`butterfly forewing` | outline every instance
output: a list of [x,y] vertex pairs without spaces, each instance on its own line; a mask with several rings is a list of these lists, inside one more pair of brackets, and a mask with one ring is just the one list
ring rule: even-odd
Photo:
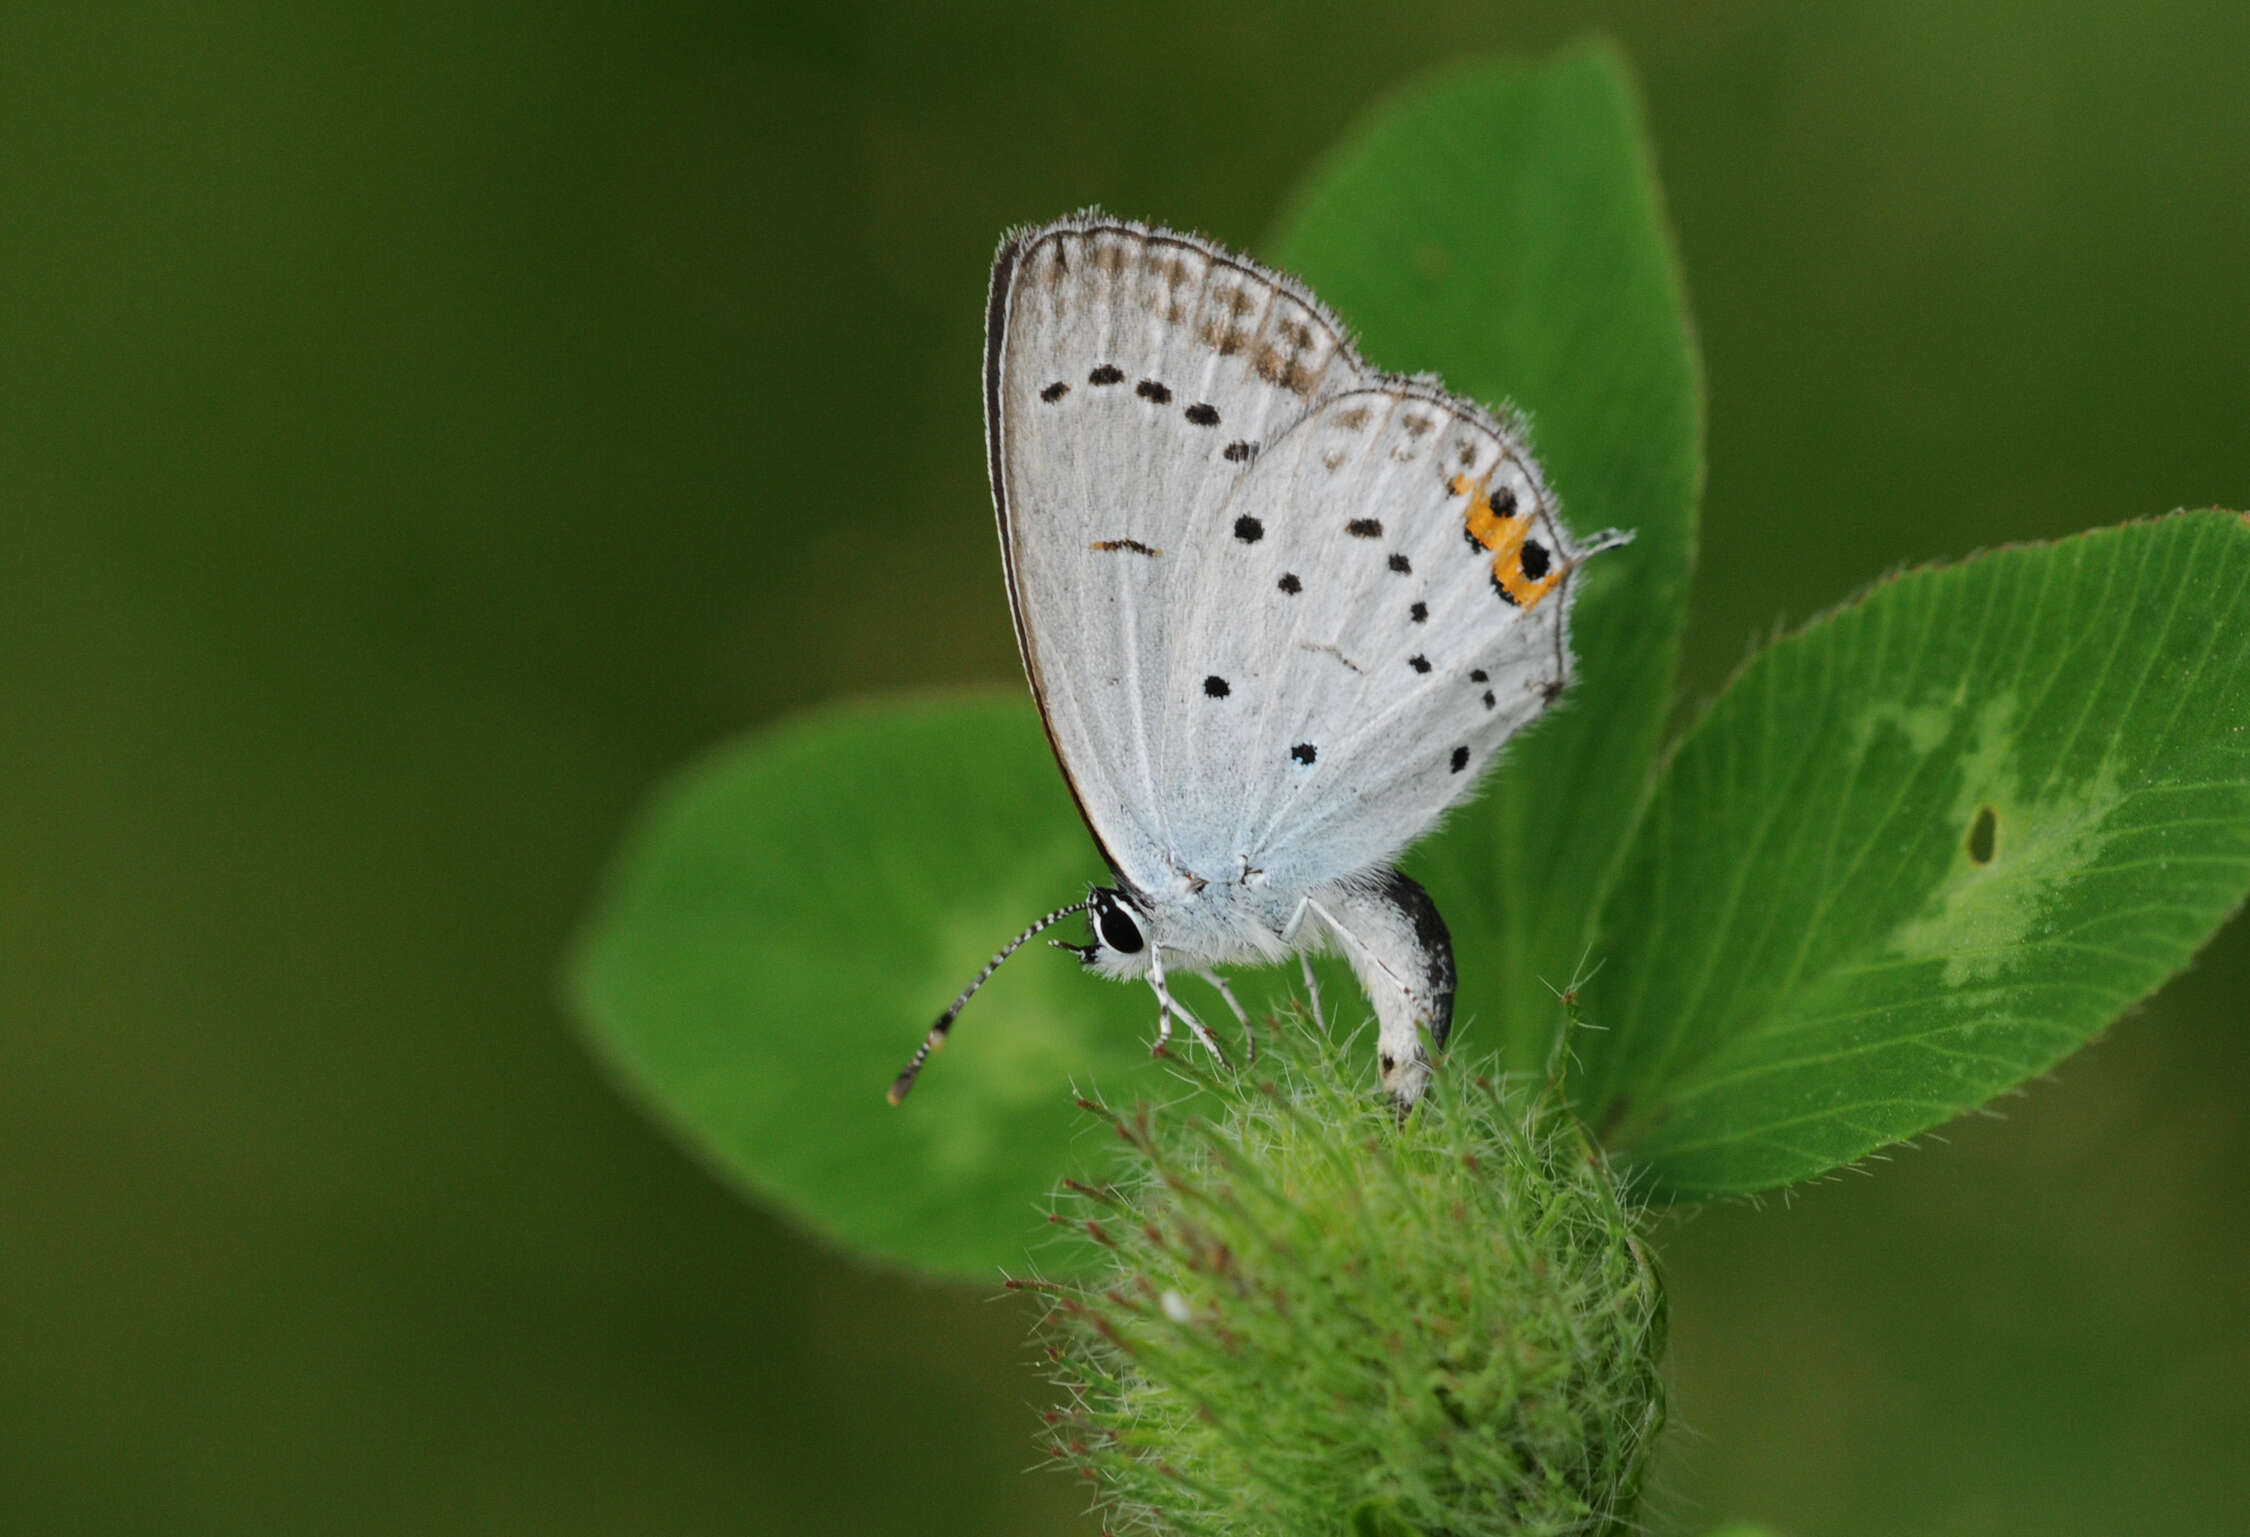
[[[1245,860],[1281,889],[1305,889],[1392,858],[1473,787],[1509,736],[1549,704],[1563,684],[1569,659],[1563,636],[1573,548],[1551,514],[1551,500],[1514,431],[1428,381],[1386,380],[1326,399],[1264,453],[1188,536],[1176,606],[1159,779],[1173,788],[1169,816],[1177,859],[1195,869],[1235,872]],[[1524,582],[1524,551],[1555,583]],[[1178,786],[1210,787],[1183,797]]]
[[1175,698],[1173,640],[1198,587],[1187,579],[1188,547],[1206,534],[1236,486],[1317,402],[1363,383],[1367,375],[1336,322],[1299,288],[1195,239],[1087,215],[1021,234],[1002,249],[993,279],[986,375],[989,454],[1010,596],[1020,647],[1060,762],[1105,855],[1129,880],[1146,887],[1171,865],[1176,844],[1170,826],[1183,785],[1163,758]]

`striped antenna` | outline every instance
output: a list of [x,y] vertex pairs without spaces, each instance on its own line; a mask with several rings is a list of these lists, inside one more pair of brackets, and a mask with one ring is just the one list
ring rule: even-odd
[[895,1106],[903,1101],[931,1053],[944,1045],[951,1027],[971,998],[1011,954],[1041,932],[1068,917],[1087,910],[1092,904],[1090,899],[1048,913],[1018,935],[996,954],[937,1020],[912,1058],[888,1091],[889,1102]]

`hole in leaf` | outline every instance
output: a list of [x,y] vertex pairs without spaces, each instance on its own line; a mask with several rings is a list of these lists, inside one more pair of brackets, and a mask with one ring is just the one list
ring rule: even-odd
[[1973,862],[1981,866],[1990,863],[1996,853],[1997,812],[1991,805],[1985,805],[1980,808],[1972,824],[1966,842],[1966,851]]

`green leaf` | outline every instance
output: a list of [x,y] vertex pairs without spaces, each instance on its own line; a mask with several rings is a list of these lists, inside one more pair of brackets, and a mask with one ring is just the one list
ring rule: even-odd
[[1098,865],[1027,698],[967,697],[834,708],[756,735],[690,771],[660,795],[633,839],[570,968],[570,997],[592,1040],[630,1088],[725,1174],[808,1227],[870,1256],[919,1270],[989,1279],[1022,1266],[1072,1142],[1091,1126],[1071,1104],[1073,1080],[1122,1096],[1183,1094],[1148,1058],[1155,1017],[1147,992],[1085,977],[1074,961],[1029,945],[993,978],[903,1106],[889,1106],[885,1092],[934,1017],[1007,939],[1052,907],[1080,898]]
[[1315,173],[1285,216],[1277,255],[1356,328],[1371,359],[1394,370],[1438,372],[1455,391],[1528,412],[1536,451],[1574,529],[1631,528],[1635,542],[1590,564],[1573,620],[1579,670],[1562,707],[1511,747],[1494,789],[1408,860],[1450,922],[1461,955],[1457,1017],[1481,1021],[1481,1039],[1504,1042],[1516,1067],[1540,1065],[1561,1018],[1549,985],[1564,986],[1586,951],[1594,911],[1646,788],[1671,698],[1702,477],[1702,395],[1685,303],[1632,85],[1615,50],[1592,44],[1535,65],[1489,61],[1439,76],[1370,116]]
[[2250,527],[2237,515],[2204,511],[2013,550],[1898,578],[1758,656],[1688,734],[1667,766],[1602,919],[1599,977],[1586,987],[1578,1103],[1605,1140],[1679,1196],[1756,1191],[1829,1170],[1933,1125],[2054,1064],[2183,965],[2250,890]]

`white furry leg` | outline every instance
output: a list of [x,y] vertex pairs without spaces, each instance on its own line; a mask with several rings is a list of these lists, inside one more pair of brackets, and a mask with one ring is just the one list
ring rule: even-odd
[[1200,969],[1196,974],[1217,990],[1243,1030],[1246,1044],[1246,1062],[1256,1062],[1257,1045],[1254,1027],[1223,976],[1208,969]]
[[1154,1050],[1160,1053],[1170,1038],[1170,1017],[1175,1013],[1222,1066],[1232,1066],[1215,1036],[1195,1015],[1173,997],[1168,988],[1159,953],[1152,946],[1149,982],[1160,1003],[1160,1034]]
[[1249,1022],[1246,1013],[1233,994],[1227,981],[1220,975],[1208,969],[1200,969],[1195,974],[1217,990],[1239,1024],[1247,1026]]

